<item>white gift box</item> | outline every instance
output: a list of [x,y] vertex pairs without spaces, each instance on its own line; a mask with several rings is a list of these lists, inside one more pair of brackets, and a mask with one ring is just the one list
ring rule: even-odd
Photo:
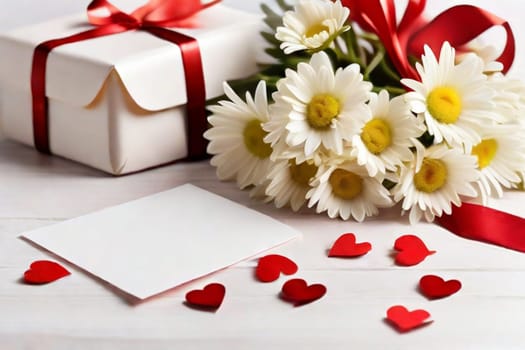
[[[184,73],[180,49],[177,45],[158,38],[146,32],[130,31],[57,47],[50,53],[47,65],[46,88],[49,101],[49,135],[51,152],[116,175],[137,171],[187,157],[185,104],[187,100]],[[44,41],[63,37],[90,29],[84,14],[60,19],[16,30],[0,36],[0,118],[5,137],[33,146],[32,103],[30,84],[32,56],[35,47]],[[245,77],[257,71],[256,58],[262,17],[217,5],[203,11],[196,16],[194,28],[175,29],[181,33],[196,38],[200,46],[206,89],[206,99],[222,95],[222,81]]]

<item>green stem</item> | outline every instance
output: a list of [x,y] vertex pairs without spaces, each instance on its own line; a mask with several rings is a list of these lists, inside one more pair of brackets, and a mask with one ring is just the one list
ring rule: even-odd
[[398,73],[392,70],[385,60],[382,60],[380,66],[382,70],[386,75],[388,77],[394,81],[399,82],[400,82],[401,78],[398,74]]
[[367,66],[363,75],[365,80],[369,80],[369,77],[372,71],[377,68],[377,66],[381,64],[381,63],[384,59],[384,52],[381,50],[379,50]]

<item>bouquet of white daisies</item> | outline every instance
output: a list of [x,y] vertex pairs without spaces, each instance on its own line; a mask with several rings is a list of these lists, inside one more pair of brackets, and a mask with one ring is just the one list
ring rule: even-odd
[[275,61],[261,66],[260,73],[248,79],[224,84],[226,99],[210,106],[209,129],[204,135],[209,141],[208,152],[213,155],[211,162],[221,180],[235,180],[241,189],[252,188],[252,195],[260,195],[278,207],[289,206],[295,211],[306,205],[319,213],[326,212],[330,218],[354,219],[359,221],[399,202],[403,213],[408,211],[411,224],[424,217],[428,222],[451,212],[453,205],[460,206],[463,199],[475,200],[484,204],[490,196],[501,197],[504,189],[519,188],[525,173],[525,84],[505,75],[493,49],[489,46],[459,52],[445,41],[436,55],[429,47],[424,47],[424,54],[411,60],[416,77],[407,78],[396,68],[379,38],[348,18],[352,10],[337,0],[299,0],[294,7],[278,0],[283,15],[263,5],[269,32],[261,33],[270,46],[267,51]]

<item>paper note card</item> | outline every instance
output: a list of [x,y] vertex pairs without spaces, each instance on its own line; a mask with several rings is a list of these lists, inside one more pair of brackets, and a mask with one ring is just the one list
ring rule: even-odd
[[173,189],[91,214],[25,233],[22,236],[133,296],[144,299],[220,269],[224,268],[288,241],[300,235],[297,231],[269,217],[226,199],[191,185],[184,185]]

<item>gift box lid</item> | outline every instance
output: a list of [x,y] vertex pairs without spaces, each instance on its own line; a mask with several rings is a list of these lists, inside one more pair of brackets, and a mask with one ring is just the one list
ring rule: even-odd
[[[46,90],[49,98],[67,102],[77,106],[87,106],[95,99],[112,70],[117,73],[132,99],[144,110],[156,111],[181,105],[186,103],[185,81],[181,54],[178,46],[142,31],[130,31],[70,44],[56,48],[50,53],[47,65]],[[191,20],[191,28],[182,28],[172,29],[197,39],[200,47],[206,84],[206,94],[208,99],[222,94],[222,81],[240,78],[257,71],[256,58],[256,45],[252,43],[258,39],[262,21],[260,16],[233,9],[220,5],[216,5],[202,11]],[[66,17],[48,22],[17,29],[0,36],[0,83],[11,87],[30,91],[31,64],[34,48],[42,42],[78,33],[94,28],[87,23],[85,14]]]

